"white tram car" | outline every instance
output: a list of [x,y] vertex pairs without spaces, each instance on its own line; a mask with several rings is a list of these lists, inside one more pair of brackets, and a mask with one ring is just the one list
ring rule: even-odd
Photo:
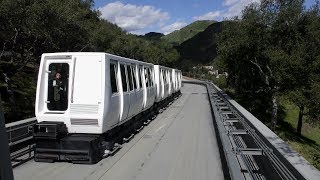
[[75,163],[96,163],[101,159],[105,150],[113,146],[107,147],[103,145],[108,144],[112,144],[124,135],[130,133],[140,122],[143,116],[147,116],[155,110],[162,104],[171,100],[180,93],[181,83],[181,71],[158,65],[152,64],[104,53],[81,53],[83,52],[71,53],[51,53],[43,54],[41,60],[38,78],[35,111],[38,122],[34,127],[34,135],[36,143],[35,154],[35,160],[50,162],[61,160],[71,161]]

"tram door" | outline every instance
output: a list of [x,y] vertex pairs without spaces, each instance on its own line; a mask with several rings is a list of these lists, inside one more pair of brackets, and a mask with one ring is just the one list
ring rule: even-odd
[[46,66],[47,78],[47,96],[46,100],[47,108],[50,111],[66,111],[68,108],[68,102],[69,96],[68,98],[69,86],[70,62],[67,60],[48,60],[47,67]]

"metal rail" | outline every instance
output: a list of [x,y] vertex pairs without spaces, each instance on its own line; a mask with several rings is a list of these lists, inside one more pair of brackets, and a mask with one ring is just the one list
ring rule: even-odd
[[10,151],[10,155],[12,166],[13,168],[18,166],[28,161],[33,158],[34,143],[32,133],[32,129],[33,125],[37,122],[35,117],[11,123],[5,125],[7,134],[8,136],[8,142]]
[[[237,159],[245,165],[242,167],[244,174],[245,178],[249,177],[252,179],[287,179],[289,180],[304,179],[297,171],[291,172],[281,160],[273,153],[272,148],[268,146],[256,132],[247,122],[246,118],[241,115],[236,108],[231,105],[223,92],[216,89],[214,89],[214,99],[216,111],[219,114],[220,118],[219,120],[223,122],[226,129],[229,129],[228,134],[230,141],[234,142],[232,144],[235,156],[237,154]],[[251,155],[244,155],[244,152],[249,151],[248,147],[252,147],[256,148],[256,152]],[[228,122],[229,119],[236,120],[238,122]],[[224,105],[217,105],[217,103],[222,103],[223,101]],[[259,160],[264,159],[265,161],[259,162]],[[237,133],[229,133],[231,132],[239,132]],[[210,86],[214,88],[213,84]]]
[[241,112],[230,103],[229,98],[223,91],[219,89],[210,82],[200,81],[184,81],[184,83],[192,83],[206,85],[208,92],[209,100],[211,104],[213,114],[215,118],[214,122],[219,145],[221,155],[222,159],[222,164],[228,166],[228,171],[224,171],[226,179],[251,179],[255,180],[272,179],[284,179],[288,180],[307,179],[300,174],[294,166],[287,161],[285,159],[266,139],[246,118]]

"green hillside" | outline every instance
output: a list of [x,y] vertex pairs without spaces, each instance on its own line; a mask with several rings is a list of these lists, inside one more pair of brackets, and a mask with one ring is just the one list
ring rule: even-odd
[[161,37],[165,40],[173,44],[174,44],[178,45],[191,38],[200,32],[204,31],[207,27],[215,22],[216,21],[206,20],[202,20],[200,21],[196,21],[179,30],[174,31],[168,35]]
[[217,53],[217,34],[221,32],[221,28],[222,22],[215,22],[207,27],[205,30],[196,34],[191,38],[181,43],[177,48],[179,52],[182,59],[187,59],[197,63],[203,64],[208,63],[214,59],[216,57]]
[[146,33],[145,35],[140,35],[139,37],[149,40],[158,41],[156,40],[161,40],[161,39],[164,35],[164,34],[156,32],[148,32],[150,33]]

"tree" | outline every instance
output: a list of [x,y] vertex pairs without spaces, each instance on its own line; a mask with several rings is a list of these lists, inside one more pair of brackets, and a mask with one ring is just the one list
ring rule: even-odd
[[[303,76],[298,84],[299,85],[297,89],[302,92],[303,97],[299,98],[304,101],[303,105],[298,105],[300,110],[299,113],[299,117],[297,127],[297,131],[298,135],[301,135],[302,123],[302,118],[306,113],[310,117],[313,122],[319,120],[320,113],[319,108],[320,98],[320,87],[319,89],[320,81],[320,55],[319,51],[320,45],[320,5],[319,0],[310,10],[306,12],[301,16],[301,20],[299,24],[299,31],[302,37],[303,42],[300,44],[304,47],[299,49],[303,51],[300,63],[302,62],[301,66],[304,71],[301,72],[302,76]],[[304,112],[305,108],[307,108],[308,112]]]
[[[229,75],[228,84],[234,87],[237,93],[241,102],[245,104],[251,112],[258,115],[263,121],[270,117],[273,119],[272,122],[276,122],[277,112],[276,92],[278,91],[278,85],[273,67],[267,53],[270,43],[269,39],[271,38],[270,29],[266,24],[264,17],[257,4],[253,4],[246,8],[244,12],[241,20],[237,18],[233,21],[228,22],[223,25],[223,29],[219,39],[218,52],[219,58],[224,60],[228,70]],[[266,111],[265,109],[273,111],[271,117],[269,111]]]
[[[270,113],[271,123],[271,127],[274,131],[277,123],[277,114],[278,108],[277,95],[289,93],[290,98],[299,107],[300,112],[297,129],[301,133],[302,119],[306,106],[308,106],[310,97],[310,90],[314,82],[319,82],[313,77],[317,71],[312,70],[316,67],[313,62],[318,55],[317,50],[319,40],[312,35],[319,31],[319,27],[310,22],[317,22],[317,16],[313,15],[313,20],[308,20],[310,12],[305,13],[302,0],[265,0],[258,4],[252,4],[243,11],[242,19],[236,19],[232,22],[225,23],[224,29],[219,39],[219,59],[224,60],[230,75],[228,81],[244,99],[249,100],[249,110],[256,111],[261,116],[263,109],[267,109],[266,115]],[[313,10],[313,14],[317,14],[318,10]]]

